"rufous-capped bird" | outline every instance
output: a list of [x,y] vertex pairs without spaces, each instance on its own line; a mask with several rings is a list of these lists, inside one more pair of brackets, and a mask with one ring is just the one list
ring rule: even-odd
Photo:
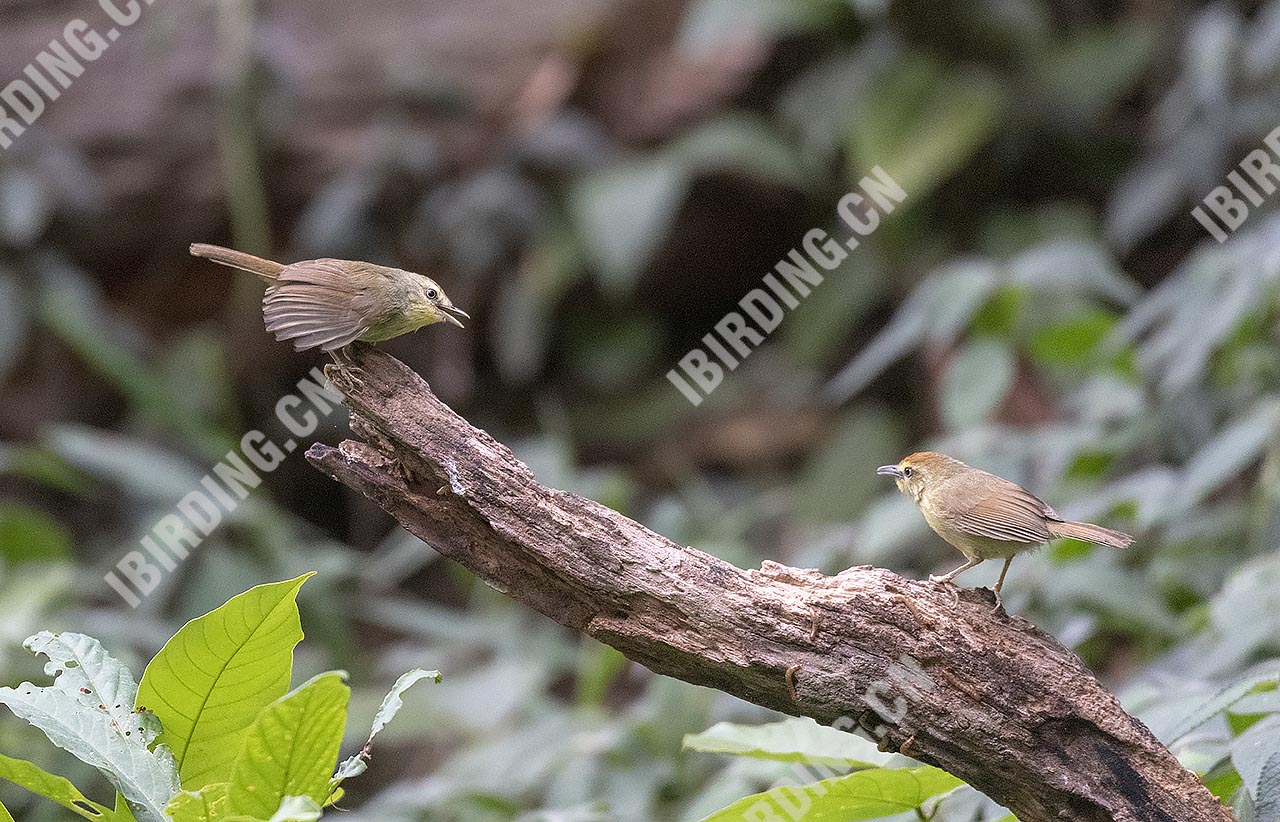
[[931,528],[945,540],[960,550],[967,559],[965,564],[942,576],[930,575],[930,582],[949,584],[961,573],[988,559],[1005,559],[1004,565],[994,590],[998,609],[1001,604],[1000,591],[1013,557],[1057,538],[1070,538],[1116,548],[1127,548],[1134,540],[1130,535],[1089,523],[1063,520],[1050,506],[1017,484],[937,452],[917,452],[895,464],[878,467],[877,474],[894,477],[899,490],[914,500]]

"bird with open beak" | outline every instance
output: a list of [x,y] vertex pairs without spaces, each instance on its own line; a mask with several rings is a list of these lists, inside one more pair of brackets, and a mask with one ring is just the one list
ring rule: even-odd
[[436,281],[416,273],[363,262],[332,259],[317,259],[285,265],[231,249],[199,243],[190,246],[190,254],[258,275],[268,284],[262,304],[266,329],[280,340],[291,340],[296,350],[318,349],[332,354],[341,365],[341,351],[355,342],[381,342],[441,321],[461,328],[470,315],[453,305]]

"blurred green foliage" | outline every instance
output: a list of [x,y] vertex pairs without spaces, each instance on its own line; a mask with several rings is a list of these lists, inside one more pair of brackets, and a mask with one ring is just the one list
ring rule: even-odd
[[[873,468],[921,448],[938,449],[1027,485],[1068,517],[1104,521],[1139,537],[1124,554],[1067,541],[1014,563],[1005,603],[1074,648],[1242,819],[1258,819],[1280,789],[1277,683],[1280,669],[1280,224],[1269,202],[1223,245],[1213,243],[1188,213],[1280,120],[1280,3],[1156,6],[988,0],[974,4],[696,0],[679,30],[679,54],[705,55],[748,34],[767,44],[769,57],[739,92],[659,138],[628,142],[578,100],[481,163],[405,191],[403,177],[426,173],[421,141],[388,142],[378,161],[325,181],[299,213],[275,215],[292,257],[442,258],[450,293],[477,318],[465,340],[421,335],[393,346],[470,418],[513,447],[545,483],[594,497],[679,541],[749,566],[765,558],[832,571],[867,562],[917,576],[952,565],[955,556]],[[299,677],[338,667],[352,671],[352,710],[370,715],[397,672],[422,665],[451,673],[443,686],[410,693],[398,724],[380,738],[381,768],[350,786],[348,819],[563,822],[696,820],[793,776],[784,763],[683,749],[682,740],[719,722],[762,723],[777,717],[723,695],[650,675],[593,641],[571,635],[480,584],[292,458],[135,611],[116,599],[101,577],[250,428],[273,428],[272,403],[311,365],[262,340],[249,285],[195,317],[174,314],[74,259],[59,237],[69,178],[21,153],[0,157],[0,376],[6,397],[0,480],[14,497],[0,506],[0,682],[30,679],[37,663],[11,650],[38,628],[81,630],[147,660],[181,624],[255,583],[321,570],[299,599],[310,640],[298,657]],[[876,164],[908,189],[905,202],[697,409],[662,376],[813,226],[841,235],[834,203]],[[967,788],[940,801],[936,822],[1000,819],[1005,813]],[[24,822],[64,819],[2,789],[0,797]],[[0,752],[30,745],[25,729],[0,721]],[[72,763],[40,763],[84,786],[95,783]],[[998,569],[980,567],[968,584],[992,584]],[[333,443],[345,430],[329,422],[316,437]]]

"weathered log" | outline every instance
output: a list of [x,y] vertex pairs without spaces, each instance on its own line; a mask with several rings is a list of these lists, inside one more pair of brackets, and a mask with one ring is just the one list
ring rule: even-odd
[[693,548],[679,545],[592,500],[542,486],[510,450],[445,407],[417,374],[385,354],[366,350],[356,356],[357,369],[330,377],[347,396],[358,441],[313,446],[307,457],[331,477],[367,495],[412,532],[498,589],[559,623],[592,636],[658,673],[720,690],[769,708],[846,728],[854,721],[875,735],[882,745],[943,768],[1010,808],[1025,822],[1060,820],[1079,822],[1229,822],[1231,814],[1107,691],[1072,652],[1022,618],[994,613],[989,591],[965,589],[955,603],[950,592],[873,567],[855,567],[834,576],[768,563],[760,570],[743,570]]

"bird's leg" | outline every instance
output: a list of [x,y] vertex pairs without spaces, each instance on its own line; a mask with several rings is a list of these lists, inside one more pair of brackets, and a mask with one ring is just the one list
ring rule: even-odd
[[[969,569],[981,563],[983,559],[969,559],[965,564],[942,576],[930,575],[929,580],[932,583],[954,586],[953,580],[960,574]],[[952,587],[953,603],[958,604],[959,598],[959,593]]]
[[330,353],[333,360],[338,369],[342,372],[351,383],[358,387],[362,387],[363,383],[359,378],[352,373],[356,366],[351,355],[350,346],[334,349]]
[[930,582],[948,584],[952,582],[958,575],[971,568],[981,563],[983,559],[969,559],[966,563],[943,576],[930,575]]
[[1003,607],[1001,593],[1001,589],[1007,573],[1012,561],[1013,556],[1009,556],[1006,560],[994,589],[996,605],[992,612],[993,613],[999,612]]

